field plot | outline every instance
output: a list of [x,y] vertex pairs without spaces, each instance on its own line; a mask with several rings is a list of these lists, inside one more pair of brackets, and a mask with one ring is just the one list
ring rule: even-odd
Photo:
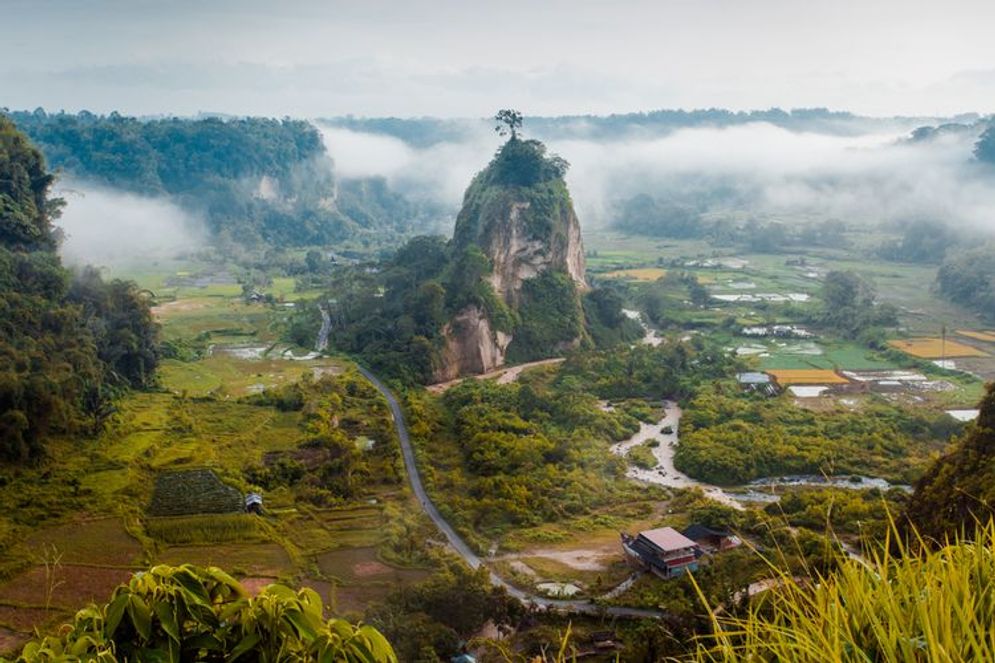
[[189,396],[228,395],[235,397],[258,393],[266,389],[293,383],[308,373],[317,378],[324,374],[338,374],[344,370],[340,362],[325,358],[302,361],[296,361],[282,357],[249,359],[237,357],[225,352],[218,352],[197,362],[186,362],[170,359],[164,360],[160,368],[160,378],[164,387],[177,393],[187,392]]
[[949,340],[944,341],[940,338],[918,338],[888,341],[889,345],[915,357],[930,359],[939,359],[945,357],[984,357],[988,354],[972,346]]
[[602,274],[605,278],[652,282],[666,275],[666,270],[659,268],[632,268],[634,269],[617,270]]
[[958,330],[956,333],[961,336],[985,342],[995,343],[995,332],[991,331],[974,331]]
[[102,565],[112,567],[130,567],[140,562],[143,551],[141,544],[127,532],[121,520],[117,518],[103,518],[98,520],[76,521],[39,530],[28,537],[24,543],[31,554],[53,553],[61,556],[61,564],[75,564]]
[[426,569],[397,567],[380,560],[375,547],[359,547],[334,550],[316,556],[315,562],[324,579],[308,578],[302,584],[314,589],[325,598],[330,611],[336,614],[362,611],[372,602],[382,600],[391,592],[403,586],[412,585],[429,577],[431,571]]
[[229,543],[231,544],[178,546],[169,547],[160,554],[158,561],[174,565],[188,563],[204,566],[217,566],[231,573],[270,577],[276,578],[293,572],[293,565],[289,555],[282,547],[274,543]]
[[51,592],[51,606],[72,611],[93,601],[105,601],[117,585],[127,581],[132,576],[132,570],[127,569],[69,565],[54,565],[49,571],[43,566],[35,566],[16,576],[0,587],[0,603],[10,605],[44,608]]
[[799,384],[802,385],[847,384],[849,381],[844,377],[832,370],[818,369],[774,369],[766,371],[782,386]]

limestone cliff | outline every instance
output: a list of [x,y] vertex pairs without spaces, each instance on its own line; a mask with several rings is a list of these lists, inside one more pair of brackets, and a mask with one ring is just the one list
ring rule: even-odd
[[578,345],[585,335],[579,294],[586,290],[585,263],[580,227],[563,176],[567,164],[557,157],[547,157],[541,142],[512,139],[502,147],[489,166],[476,176],[465,194],[463,207],[457,219],[452,246],[455,257],[473,248],[479,249],[490,264],[477,287],[478,299],[460,308],[443,329],[444,344],[435,377],[442,381],[466,374],[486,372],[501,366],[510,355],[517,361],[541,358]]

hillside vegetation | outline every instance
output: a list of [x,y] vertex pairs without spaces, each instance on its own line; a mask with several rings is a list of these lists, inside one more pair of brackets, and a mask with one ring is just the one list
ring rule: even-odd
[[84,434],[95,432],[110,413],[112,399],[124,389],[151,385],[158,360],[156,334],[147,303],[133,283],[119,281],[105,283],[94,269],[71,275],[62,265],[56,251],[58,237],[52,226],[62,203],[48,194],[54,179],[47,170],[42,156],[6,117],[0,116],[0,347],[0,456],[8,460],[34,459],[42,453],[45,436],[52,432]]
[[118,115],[100,116],[86,112],[49,114],[41,111],[11,113],[12,120],[38,145],[52,166],[77,179],[125,191],[152,196],[166,196],[204,218],[214,238],[243,245],[286,244],[295,246],[327,243],[358,238],[374,244],[406,234],[417,212],[413,204],[388,189],[384,180],[375,178],[337,182],[319,132],[314,126],[302,120],[254,118],[223,118],[142,120]]
[[995,383],[988,385],[987,393],[981,404],[978,419],[950,453],[939,459],[919,481],[908,506],[907,516],[920,534],[940,542],[961,535],[971,535],[979,525],[983,527],[995,514]]

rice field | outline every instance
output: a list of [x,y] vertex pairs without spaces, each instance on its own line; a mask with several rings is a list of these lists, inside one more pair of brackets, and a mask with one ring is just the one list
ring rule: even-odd
[[912,356],[929,359],[937,359],[945,357],[984,357],[988,354],[972,346],[949,340],[944,341],[940,338],[914,338],[916,339],[892,340],[887,343],[892,346]]
[[995,343],[995,332],[991,331],[976,331],[956,330],[958,335],[976,340]]
[[826,369],[774,369],[766,371],[782,386],[797,384],[848,384],[848,380],[834,371]]
[[666,270],[659,268],[635,268],[631,269],[625,269],[608,272],[603,275],[605,278],[620,279],[647,282],[652,282],[661,278],[666,274]]

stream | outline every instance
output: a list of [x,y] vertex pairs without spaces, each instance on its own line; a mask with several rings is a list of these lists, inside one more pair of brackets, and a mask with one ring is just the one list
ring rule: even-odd
[[[628,439],[610,446],[611,453],[625,457],[631,449],[654,439],[659,440],[660,444],[651,450],[658,463],[653,469],[643,469],[630,464],[626,476],[636,480],[672,488],[700,488],[708,497],[742,511],[744,503],[775,502],[780,498],[775,492],[776,488],[809,486],[854,489],[864,489],[877,488],[883,490],[895,487],[911,492],[911,486],[890,483],[884,479],[855,475],[825,477],[820,475],[787,475],[757,479],[741,487],[724,488],[693,479],[675,468],[673,460],[679,440],[679,426],[682,413],[681,408],[674,402],[664,401],[664,416],[654,424],[641,422],[639,431]],[[610,405],[603,403],[601,408],[610,409]]]

